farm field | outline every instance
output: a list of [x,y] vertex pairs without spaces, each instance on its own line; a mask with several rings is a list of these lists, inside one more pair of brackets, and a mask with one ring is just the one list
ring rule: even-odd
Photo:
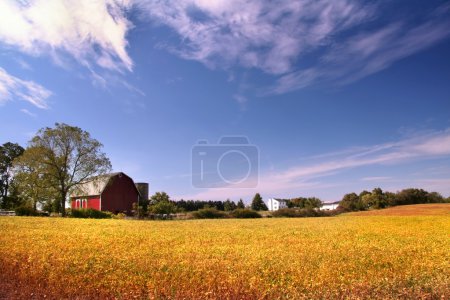
[[360,216],[409,216],[430,215],[428,216],[437,215],[445,215],[450,216],[450,204],[444,204],[438,203],[436,204],[423,204],[409,205],[397,206],[379,210],[364,211],[358,212],[352,212],[347,215]]
[[75,298],[80,299],[103,298],[132,299],[267,299],[336,298],[407,298],[450,299],[450,218],[449,214],[433,215],[431,208],[427,215],[409,216],[355,216],[350,214],[326,218],[240,220],[236,219],[172,221],[93,220],[50,218],[0,217],[0,298]]

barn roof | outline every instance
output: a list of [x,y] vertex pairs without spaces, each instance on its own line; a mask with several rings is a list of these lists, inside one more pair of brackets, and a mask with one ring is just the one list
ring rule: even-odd
[[124,175],[124,176],[130,177],[122,172],[111,173],[97,176],[89,178],[89,181],[76,187],[75,189],[70,192],[70,197],[75,197],[96,196],[101,194],[104,190],[113,177]]
[[336,201],[334,202],[323,202],[322,205],[333,205],[341,203],[339,202],[341,201]]

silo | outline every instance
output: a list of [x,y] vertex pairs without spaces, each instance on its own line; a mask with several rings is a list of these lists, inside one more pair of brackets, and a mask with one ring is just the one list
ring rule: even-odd
[[139,192],[141,196],[140,200],[148,200],[149,198],[149,185],[148,183],[144,183],[140,182],[141,183],[135,183],[136,187]]

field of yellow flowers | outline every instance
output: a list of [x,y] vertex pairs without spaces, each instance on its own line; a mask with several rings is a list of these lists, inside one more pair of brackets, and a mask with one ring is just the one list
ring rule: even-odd
[[110,298],[125,299],[219,299],[385,298],[450,298],[450,216],[344,216],[337,217],[294,219],[263,219],[241,220],[236,219],[171,221],[95,220],[52,218],[0,217],[0,298],[53,299],[69,298],[74,299]]

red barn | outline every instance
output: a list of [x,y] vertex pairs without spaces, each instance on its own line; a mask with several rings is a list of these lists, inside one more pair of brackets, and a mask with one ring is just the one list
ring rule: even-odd
[[122,212],[130,214],[133,208],[133,203],[137,203],[140,195],[132,179],[122,172],[118,172],[95,177],[93,180],[79,186],[70,194],[71,205],[71,209],[90,208],[103,211],[109,211],[113,213],[117,213]]

